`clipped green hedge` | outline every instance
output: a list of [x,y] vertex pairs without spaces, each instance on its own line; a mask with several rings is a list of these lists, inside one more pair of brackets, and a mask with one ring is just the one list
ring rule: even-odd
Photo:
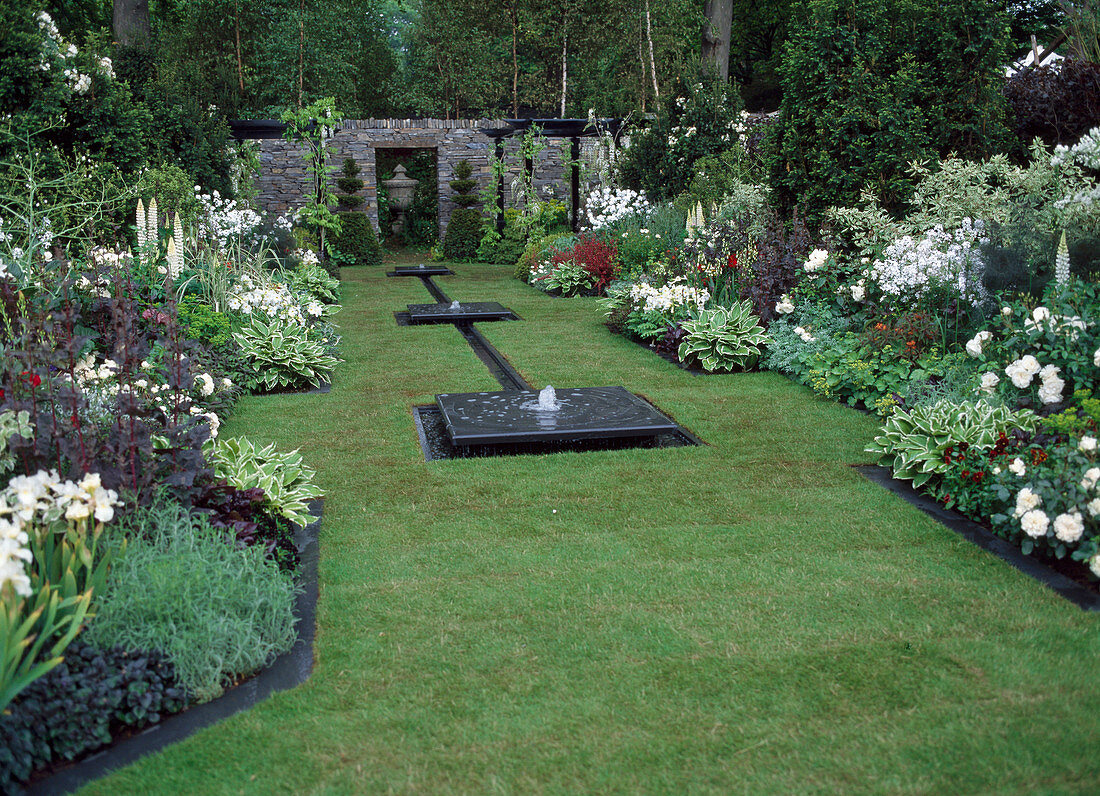
[[376,265],[382,262],[382,249],[372,224],[364,213],[352,211],[342,211],[337,213],[341,220],[342,227],[333,244],[339,253],[351,259],[350,265]]

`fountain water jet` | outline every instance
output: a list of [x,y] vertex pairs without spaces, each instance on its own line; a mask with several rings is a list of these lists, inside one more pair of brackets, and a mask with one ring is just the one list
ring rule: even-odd
[[539,392],[538,401],[538,409],[542,411],[558,411],[561,407],[556,397],[556,393],[552,385],[548,385]]

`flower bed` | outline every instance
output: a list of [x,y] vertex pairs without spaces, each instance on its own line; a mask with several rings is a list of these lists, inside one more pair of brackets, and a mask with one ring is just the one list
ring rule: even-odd
[[[0,790],[15,790],[38,770],[60,766],[191,705],[208,703],[287,652],[299,637],[295,607],[301,595],[301,545],[295,530],[313,521],[306,504],[320,496],[313,471],[299,454],[220,434],[223,420],[243,393],[322,389],[335,366],[339,336],[329,320],[338,309],[339,285],[307,251],[288,264],[244,243],[242,230],[217,228],[204,237],[202,225],[158,212],[155,199],[139,203],[134,219],[136,250],[90,246],[79,238],[43,237],[42,227],[0,222],[0,343],[6,351],[0,373],[0,585],[0,634],[5,652],[0,671]],[[30,219],[18,196],[0,196],[0,217]]]

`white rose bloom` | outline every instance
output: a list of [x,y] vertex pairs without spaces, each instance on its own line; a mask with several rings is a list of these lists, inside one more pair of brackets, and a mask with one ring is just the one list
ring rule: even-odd
[[1026,487],[1017,494],[1015,509],[1013,515],[1018,518],[1022,516],[1029,511],[1038,507],[1042,499],[1029,488]]
[[1081,483],[1082,488],[1086,490],[1092,490],[1100,479],[1100,468],[1094,467],[1090,467],[1085,473]]
[[776,311],[781,314],[789,314],[793,312],[795,308],[788,295],[784,294],[776,305]]
[[999,384],[1000,380],[996,373],[992,371],[989,371],[982,374],[981,380],[980,391],[988,394],[992,393],[995,387]]
[[975,338],[968,341],[965,346],[966,353],[973,358],[979,358],[982,354],[982,346],[980,340]]
[[1066,514],[1061,514],[1056,517],[1054,521],[1054,529],[1056,538],[1065,543],[1072,543],[1077,541],[1081,538],[1084,528],[1081,514],[1078,511]]
[[1052,404],[1059,403],[1062,399],[1062,391],[1064,387],[1064,381],[1058,377],[1054,377],[1043,381],[1038,392],[1040,400],[1045,404]]
[[1100,515],[1100,498],[1094,498],[1086,504],[1086,508],[1091,516],[1094,517]]
[[1025,513],[1021,518],[1021,528],[1030,538],[1038,538],[1045,535],[1049,526],[1049,517],[1041,510],[1035,509]]
[[1012,316],[1013,312],[1012,308],[1008,306],[1004,306],[1001,310],[1001,315],[1006,318]]
[[1081,438],[1078,445],[1079,451],[1087,453],[1096,452],[1097,448],[1097,439],[1094,437],[1086,435]]
[[1022,389],[1029,386],[1035,374],[1039,372],[1040,365],[1033,355],[1026,355],[1011,363],[1005,368],[1005,372],[1009,377],[1017,388]]
[[1100,554],[1096,554],[1089,559],[1089,567],[1093,574],[1100,578]]
[[861,285],[857,284],[852,286],[851,287],[851,293],[853,300],[860,302],[864,300],[865,296],[865,288]]
[[1094,353],[1093,358],[1094,366],[1100,367],[1100,347]]
[[1023,477],[1026,473],[1026,466],[1021,458],[1017,457],[1010,464],[1008,468],[1012,473],[1019,477]]

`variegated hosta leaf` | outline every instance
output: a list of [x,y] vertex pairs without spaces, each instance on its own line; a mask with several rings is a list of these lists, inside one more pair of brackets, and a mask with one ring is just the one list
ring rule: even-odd
[[677,352],[681,360],[696,358],[706,371],[729,370],[746,367],[753,364],[767,338],[764,330],[758,323],[750,302],[746,300],[728,308],[705,309],[694,312],[692,317],[682,323],[684,338]]

